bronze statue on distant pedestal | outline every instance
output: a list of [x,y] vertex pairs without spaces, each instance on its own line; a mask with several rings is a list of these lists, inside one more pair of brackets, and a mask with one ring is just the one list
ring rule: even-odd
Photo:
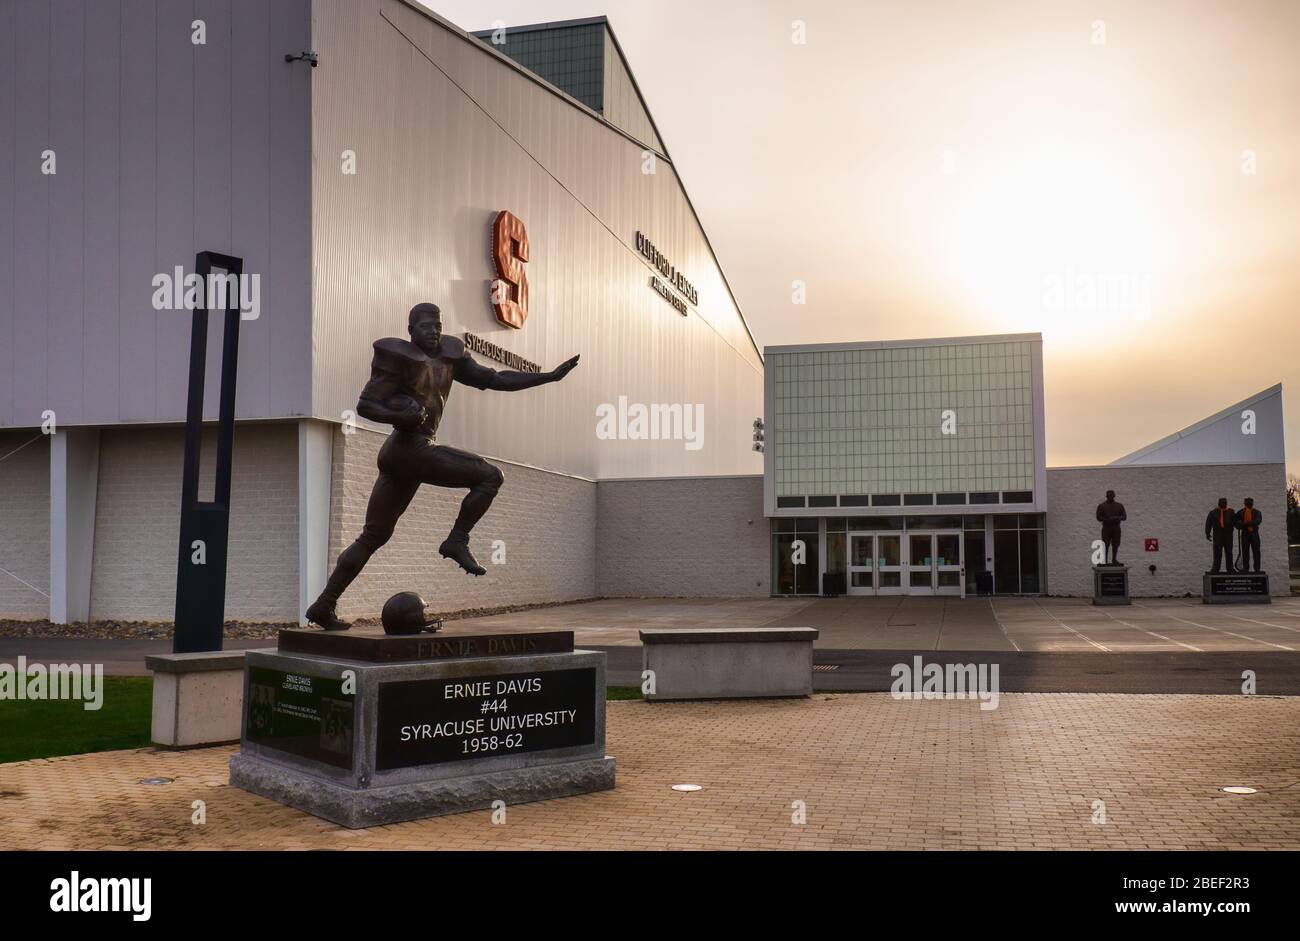
[[1227,498],[1219,498],[1216,508],[1211,510],[1207,516],[1205,526],[1205,539],[1213,541],[1213,573],[1220,573],[1222,563],[1226,563],[1226,570],[1229,575],[1235,573],[1233,558],[1233,533],[1236,523],[1236,512],[1228,506]]
[[1261,557],[1259,528],[1262,522],[1262,513],[1254,508],[1253,498],[1245,498],[1243,509],[1235,514],[1235,522],[1239,535],[1241,571],[1248,572],[1252,570],[1251,559],[1253,554],[1253,571],[1258,574],[1261,570]]
[[336,601],[377,550],[387,542],[421,484],[469,489],[450,533],[438,549],[441,555],[458,563],[470,575],[486,574],[469,550],[469,532],[487,510],[504,480],[501,470],[475,454],[436,444],[435,436],[452,383],[456,381],[480,389],[518,391],[561,380],[579,363],[576,355],[549,373],[495,371],[472,360],[460,339],[443,335],[439,307],[428,302],[412,307],[407,321],[411,341],[395,338],[379,339],[373,345],[372,374],[355,409],[360,417],[394,426],[378,455],[379,475],[369,500],[363,533],[341,554],[322,594],[306,611],[307,619],[327,630],[343,630],[351,626],[336,617]]
[[1107,490],[1105,501],[1098,505],[1095,518],[1102,523],[1102,539],[1105,549],[1105,558],[1102,564],[1119,565],[1118,551],[1121,540],[1121,525],[1127,518],[1124,505],[1115,500],[1115,491]]

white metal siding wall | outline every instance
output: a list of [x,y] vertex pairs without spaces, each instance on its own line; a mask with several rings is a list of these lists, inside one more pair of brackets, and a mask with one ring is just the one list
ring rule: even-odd
[[[1093,541],[1101,538],[1094,511],[1110,488],[1127,510],[1128,520],[1123,526],[1120,559],[1130,566],[1130,585],[1133,596],[1201,595],[1202,573],[1212,565],[1211,545],[1204,537],[1204,518],[1222,495],[1237,509],[1245,497],[1252,496],[1265,521],[1261,529],[1261,562],[1270,575],[1273,594],[1289,594],[1286,541],[1284,465],[1270,463],[1222,465],[1140,465],[1047,469],[1049,508],[1046,517],[1048,594],[1089,597],[1092,593],[1091,553]],[[1144,538],[1158,538],[1159,552],[1144,552]],[[1147,569],[1152,563],[1158,567],[1154,575]]]
[[[351,407],[368,375],[371,342],[380,336],[405,334],[406,312],[416,301],[431,300],[443,307],[447,332],[472,331],[550,369],[571,354],[583,354],[582,365],[561,384],[514,395],[456,389],[439,440],[493,456],[592,478],[761,472],[759,456],[751,450],[751,423],[761,412],[761,363],[669,166],[661,160],[654,175],[641,173],[641,147],[503,63],[478,41],[465,39],[396,0],[318,0],[314,6],[313,41],[322,58],[313,78],[314,187],[315,415],[334,422]],[[631,402],[704,404],[705,447],[691,452],[679,441],[598,441],[594,434],[598,404],[616,402],[621,394]],[[491,221],[500,209],[511,209],[526,224],[532,246],[529,263],[530,317],[521,331],[498,326],[489,305]],[[700,307],[683,318],[648,286],[653,270],[635,249],[636,230],[644,231],[699,287]],[[340,153],[355,150],[357,174],[341,173]]]
[[[183,444],[183,428],[107,428],[102,433],[90,610],[92,620],[171,621],[174,616]],[[227,583],[226,620],[290,622],[298,620],[297,433],[296,424],[241,424],[235,435]],[[215,428],[204,434],[199,495],[211,500],[215,462]]]
[[0,436],[0,585],[0,618],[45,619],[49,613],[49,470],[50,466],[49,437],[37,432],[2,432]]
[[[1283,404],[1282,390],[1279,384],[1275,389],[1240,404],[1219,417],[1210,419],[1115,461],[1114,465],[1248,462],[1261,463],[1285,463]],[[1248,411],[1252,414],[1249,423],[1244,413]]]
[[[119,0],[9,0],[0,8],[0,219],[0,426],[37,427],[43,410],[53,409],[62,425],[184,419],[190,327],[189,312],[152,309],[153,277],[179,265],[191,272],[197,250],[241,254],[249,272],[262,274],[260,319],[243,323],[237,410],[241,418],[305,415],[310,407],[309,66],[283,62],[285,51],[298,52],[309,43],[309,0]],[[207,415],[216,417],[218,374],[209,366]],[[220,356],[220,320],[213,317],[209,342],[210,364]],[[206,45],[191,43],[191,22],[206,23]],[[45,149],[55,151],[57,174],[41,173]]]

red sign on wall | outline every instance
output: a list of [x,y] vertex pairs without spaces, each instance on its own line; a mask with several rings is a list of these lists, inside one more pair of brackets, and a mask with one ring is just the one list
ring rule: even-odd
[[1159,551],[1159,540],[1156,538],[1146,538],[1144,541],[1144,545],[1145,551],[1152,552]]

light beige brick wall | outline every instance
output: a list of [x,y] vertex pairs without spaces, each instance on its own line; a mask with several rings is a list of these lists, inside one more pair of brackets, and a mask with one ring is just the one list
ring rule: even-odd
[[49,615],[49,598],[41,593],[49,591],[49,437],[34,431],[0,432],[0,570],[0,618],[43,619]]
[[[1120,560],[1130,565],[1130,591],[1136,597],[1201,595],[1203,572],[1212,566],[1211,543],[1204,539],[1204,518],[1220,496],[1227,497],[1231,506],[1241,508],[1244,497],[1251,496],[1265,517],[1261,532],[1261,566],[1270,573],[1273,594],[1288,595],[1285,513],[1285,467],[1277,464],[1127,466],[1047,469],[1048,505],[1046,520],[1048,594],[1091,597],[1091,544],[1101,536],[1094,510],[1111,488],[1129,515],[1122,531]],[[1159,552],[1144,552],[1143,541],[1150,536],[1159,540]],[[1158,566],[1155,575],[1147,571],[1150,564]]]
[[597,586],[602,596],[697,597],[767,596],[770,592],[770,526],[763,514],[762,476],[743,476],[599,481],[597,485]]
[[[183,428],[116,427],[102,432],[90,611],[92,620],[172,620],[174,613],[184,439]],[[297,620],[298,570],[297,426],[291,423],[258,424],[242,423],[236,427],[227,580],[226,620],[290,621]],[[212,498],[215,466],[215,428],[205,431],[200,480],[200,499]]]
[[[398,591],[417,591],[435,612],[595,597],[596,487],[594,482],[495,460],[506,480],[490,509],[471,534],[471,549],[488,573],[475,579],[436,551],[450,530],[466,490],[422,486],[401,520],[391,540],[373,556],[365,569],[339,601],[341,618],[377,617],[386,599]],[[335,430],[330,529],[330,566],[362,530],[367,502],[378,472],[375,459],[386,436],[363,428],[345,435],[341,427]],[[492,563],[494,539],[504,541],[505,563]]]

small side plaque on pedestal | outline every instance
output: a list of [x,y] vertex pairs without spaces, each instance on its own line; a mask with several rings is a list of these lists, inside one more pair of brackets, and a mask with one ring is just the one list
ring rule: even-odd
[[252,666],[248,672],[249,696],[245,734],[248,741],[262,746],[345,769],[351,768],[353,761],[353,728],[354,696],[343,692],[343,684],[340,679]]
[[1208,572],[1203,575],[1203,603],[1210,604],[1271,604],[1269,581],[1267,573],[1212,573]]
[[1129,593],[1128,566],[1120,564],[1093,565],[1094,581],[1093,605],[1131,605]]

